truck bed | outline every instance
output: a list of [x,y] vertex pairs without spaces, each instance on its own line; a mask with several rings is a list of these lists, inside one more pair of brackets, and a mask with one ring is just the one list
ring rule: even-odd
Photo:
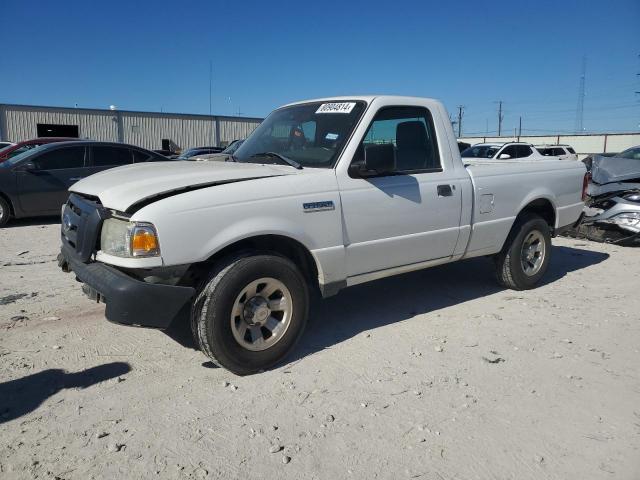
[[465,166],[471,178],[473,189],[473,205],[470,218],[470,236],[464,257],[470,257],[497,253],[503,245],[518,212],[536,198],[548,201],[556,212],[552,225],[557,229],[573,223],[579,217],[583,204],[580,193],[584,175],[586,170],[582,162],[551,160],[501,160],[497,161],[481,160],[465,161]]

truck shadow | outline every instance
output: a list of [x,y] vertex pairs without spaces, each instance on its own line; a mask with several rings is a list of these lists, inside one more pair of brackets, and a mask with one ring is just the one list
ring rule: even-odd
[[[288,361],[294,361],[344,341],[363,332],[411,318],[417,315],[432,312],[506,290],[495,282],[492,260],[486,258],[477,258],[401,275],[346,289],[336,296],[315,303],[311,311],[309,324],[301,342]],[[542,285],[554,283],[569,273],[600,263],[608,258],[609,254],[570,247],[554,246],[552,253],[552,259]]]
[[[458,304],[505,290],[496,283],[492,261],[487,258],[476,258],[392,277],[345,289],[336,296],[323,300],[316,300],[311,307],[309,323],[300,343],[286,362],[293,361],[341,342],[368,330],[409,319],[416,315],[437,311]],[[550,284],[562,278],[568,273],[600,263],[608,258],[609,254],[570,247],[554,246],[550,265],[541,285]],[[198,349],[192,337],[189,321],[189,311],[185,308],[164,333],[185,348]],[[212,367],[212,362],[205,362],[203,366]]]
[[60,369],[49,369],[17,379],[0,383],[0,424],[16,419],[35,410],[48,398],[65,388],[84,388],[127,373],[131,370],[130,364],[123,362],[113,362],[93,367],[76,373],[68,373]]

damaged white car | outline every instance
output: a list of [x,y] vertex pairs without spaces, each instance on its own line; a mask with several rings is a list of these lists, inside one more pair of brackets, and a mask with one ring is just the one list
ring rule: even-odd
[[587,163],[591,173],[591,179],[587,191],[588,196],[582,220],[576,234],[592,240],[631,246],[640,245],[640,146],[626,150],[613,157],[595,156]]

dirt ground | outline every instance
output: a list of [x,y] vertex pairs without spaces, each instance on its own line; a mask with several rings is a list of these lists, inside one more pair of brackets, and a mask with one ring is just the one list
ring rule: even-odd
[[0,479],[133,479],[137,478],[338,479],[639,479],[640,470],[640,250],[569,239],[555,239],[551,266],[543,286],[528,292],[513,292],[496,287],[488,260],[476,259],[354,287],[316,305],[303,341],[286,364],[262,374],[241,378],[215,367],[192,344],[187,330],[178,326],[169,333],[111,325],[103,317],[104,306],[85,299],[72,275],[57,270],[58,224],[47,222],[20,222],[0,231]]

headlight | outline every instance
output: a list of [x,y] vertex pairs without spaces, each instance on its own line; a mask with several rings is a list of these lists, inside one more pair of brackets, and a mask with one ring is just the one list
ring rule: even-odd
[[101,236],[101,250],[105,253],[121,257],[143,257],[160,256],[160,251],[158,237],[153,225],[148,223],[130,222],[122,219],[114,218],[109,218],[103,222]]
[[623,198],[630,201],[638,203],[640,203],[640,192],[633,192],[625,195],[623,195]]
[[626,213],[621,213],[609,219],[609,222],[613,223],[617,225],[621,228],[631,231],[635,233],[640,232],[640,212],[624,212]]

